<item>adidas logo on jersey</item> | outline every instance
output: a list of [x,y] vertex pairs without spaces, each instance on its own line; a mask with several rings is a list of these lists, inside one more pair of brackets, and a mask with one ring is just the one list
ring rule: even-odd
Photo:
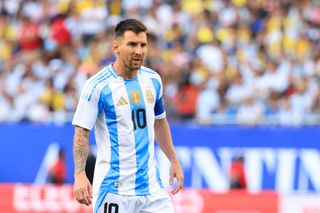
[[128,104],[128,103],[125,99],[124,97],[120,97],[120,98],[117,103],[117,106],[122,106]]

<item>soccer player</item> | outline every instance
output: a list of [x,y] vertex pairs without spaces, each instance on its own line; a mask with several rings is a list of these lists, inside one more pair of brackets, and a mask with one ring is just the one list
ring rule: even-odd
[[[147,29],[144,24],[135,19],[127,19],[118,23],[114,30],[115,36],[113,43],[113,50],[116,55],[115,62],[104,68],[88,80],[84,87],[72,122],[75,127],[74,143],[73,147],[75,171],[74,192],[76,200],[81,203],[88,205],[92,204],[94,212],[133,212],[153,212],[158,213],[173,212],[173,206],[169,195],[161,182],[155,156],[154,143],[155,139],[162,150],[171,162],[169,183],[173,185],[174,177],[177,181],[177,186],[170,192],[175,195],[183,186],[184,177],[181,165],[174,149],[162,99],[162,83],[159,75],[154,71],[142,65],[147,52],[148,45],[147,40]],[[88,154],[88,139],[90,131],[95,126],[96,141],[98,149],[93,183],[92,188],[88,179],[85,174],[85,167]]]

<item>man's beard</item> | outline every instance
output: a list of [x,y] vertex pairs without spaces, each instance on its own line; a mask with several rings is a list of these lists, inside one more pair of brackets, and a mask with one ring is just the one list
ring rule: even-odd
[[132,71],[139,70],[141,68],[143,61],[139,62],[141,61],[137,62],[133,61],[135,60],[131,60],[127,65],[126,63],[127,68],[131,70]]

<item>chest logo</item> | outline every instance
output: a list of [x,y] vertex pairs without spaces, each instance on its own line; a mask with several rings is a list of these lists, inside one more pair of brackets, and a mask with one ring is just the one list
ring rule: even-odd
[[125,98],[121,96],[118,101],[117,104],[117,106],[121,106],[129,104],[128,103]]
[[152,103],[154,103],[154,97],[152,91],[149,89],[147,89],[146,92],[147,102],[151,104]]
[[130,94],[130,96],[132,104],[137,105],[140,103],[141,99],[140,95],[138,91],[131,91]]

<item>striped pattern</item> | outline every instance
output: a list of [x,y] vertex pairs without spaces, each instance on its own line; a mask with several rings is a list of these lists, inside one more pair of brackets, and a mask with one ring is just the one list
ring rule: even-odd
[[94,91],[99,84],[105,81],[111,76],[116,77],[116,75],[112,71],[110,68],[110,66],[104,68],[87,81],[87,82],[83,90],[84,92],[81,98],[86,99],[84,100],[90,101],[91,98]]
[[154,129],[154,122],[156,118],[161,118],[165,116],[165,111],[162,102],[162,84],[159,75],[154,71],[145,67],[141,67],[136,78],[131,80],[120,78],[110,64],[88,80],[85,85],[73,120],[74,125],[84,126],[86,128],[91,129],[95,126],[95,133],[98,150],[93,187],[95,204],[97,209],[107,192],[124,195],[147,195],[158,190],[163,187],[157,167],[156,159],[154,153],[154,142],[155,138]]

